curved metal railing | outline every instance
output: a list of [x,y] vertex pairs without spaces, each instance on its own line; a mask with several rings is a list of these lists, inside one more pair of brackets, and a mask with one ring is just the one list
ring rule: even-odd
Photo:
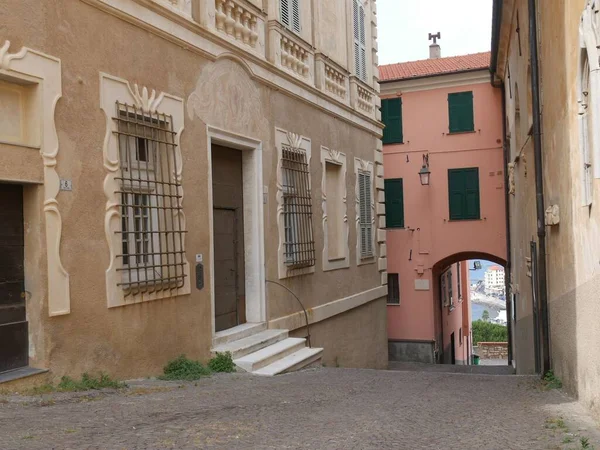
[[309,322],[307,311],[303,304],[295,293],[289,289],[289,288],[282,284],[274,281],[269,280],[265,280],[267,284],[268,283],[272,283],[273,284],[281,287],[288,291],[297,301],[300,305],[301,306],[304,313],[306,324],[308,348],[312,348],[311,344],[311,340]]

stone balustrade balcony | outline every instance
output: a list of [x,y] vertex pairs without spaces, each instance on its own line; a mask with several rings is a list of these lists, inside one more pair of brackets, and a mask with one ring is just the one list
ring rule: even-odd
[[379,109],[381,104],[380,101],[379,96],[376,91],[354,75],[350,79],[350,103],[353,109],[372,119],[380,120],[380,113]]
[[151,0],[186,19],[194,22],[218,36],[234,44],[242,50],[253,54],[272,63],[277,68],[293,76],[307,85],[315,87],[332,99],[347,105],[362,115],[380,121],[380,101],[376,90],[355,76],[350,74],[348,70],[317,51],[314,47],[297,34],[287,28],[278,20],[268,20],[267,12],[258,7],[260,2],[252,0]]
[[301,38],[285,28],[277,21],[270,21],[268,27],[268,34],[269,44],[268,59],[278,67],[284,70],[305,82],[314,86],[314,49]]
[[317,54],[315,58],[315,66],[316,74],[315,79],[317,88],[339,101],[346,103],[348,103],[349,98],[348,94],[349,88],[349,73],[344,69],[321,54]]

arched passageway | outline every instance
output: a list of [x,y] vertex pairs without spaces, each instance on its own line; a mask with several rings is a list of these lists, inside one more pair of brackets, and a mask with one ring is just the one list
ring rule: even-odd
[[[505,268],[506,260],[498,256],[483,252],[467,251],[446,256],[432,266],[432,283],[435,338],[436,346],[435,362],[445,364],[471,364],[472,360],[473,347],[472,334],[471,283],[469,273],[475,269],[469,262],[473,260],[489,261]],[[508,310],[506,315],[510,317]]]

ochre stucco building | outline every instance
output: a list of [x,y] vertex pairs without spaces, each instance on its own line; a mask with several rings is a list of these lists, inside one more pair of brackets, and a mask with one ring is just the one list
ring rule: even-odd
[[[247,362],[250,371],[287,357],[287,371],[322,357],[324,363],[356,367],[386,368],[386,233],[377,226],[384,212],[381,131],[379,112],[375,1],[341,0],[314,2],[275,0],[61,0],[50,2],[7,0],[0,7],[0,140],[1,168],[0,286],[0,372],[22,368],[2,381],[49,368],[51,378],[101,370],[119,378],[159,374],[165,363],[181,354],[206,361],[214,350],[232,350],[237,358],[279,342],[269,360]],[[308,313],[313,350],[302,339],[288,340],[287,336],[306,337],[305,314],[294,297],[272,281],[284,285],[300,299]]]
[[518,0],[495,0],[492,65],[494,83],[504,89],[506,140],[510,178],[510,219],[511,252],[509,273],[515,314],[512,318],[514,325],[514,357],[522,372],[544,372],[550,369],[563,381],[564,387],[587,405],[600,417],[600,355],[598,351],[600,299],[600,213],[597,203],[600,196],[600,117],[599,42],[597,31],[600,25],[599,1],[571,0],[549,2]]
[[439,44],[430,46],[431,59],[389,65],[380,67],[382,107],[382,119],[386,126],[383,137],[384,155],[388,274],[388,332],[390,360],[469,364],[471,353],[471,320],[469,294],[468,259],[486,259],[504,265],[506,261],[505,173],[503,169],[501,92],[490,84],[488,53],[441,58]]

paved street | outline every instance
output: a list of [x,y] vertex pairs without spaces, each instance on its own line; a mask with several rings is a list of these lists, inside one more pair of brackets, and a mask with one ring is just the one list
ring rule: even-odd
[[270,378],[255,377],[244,374],[218,375],[193,383],[172,383],[149,381],[131,382],[126,390],[71,394],[48,394],[41,397],[0,396],[0,449],[189,449],[198,448],[221,449],[473,449],[549,449],[578,448],[579,435],[590,438],[590,443],[597,444],[595,431],[578,405],[559,391],[542,391],[536,379],[528,377],[483,375],[409,371],[382,371],[324,368]]

